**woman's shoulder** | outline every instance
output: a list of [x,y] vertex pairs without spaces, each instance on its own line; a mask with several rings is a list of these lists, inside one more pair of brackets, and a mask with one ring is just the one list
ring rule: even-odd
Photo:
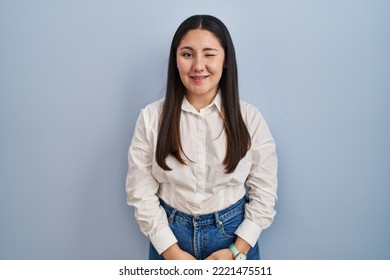
[[142,108],[139,114],[138,121],[139,121],[143,122],[146,127],[154,126],[155,125],[159,123],[159,121],[163,106],[164,102],[164,98],[158,100],[148,104]]
[[165,99],[164,97],[162,98],[157,100],[153,102],[146,105],[143,110],[158,110],[162,109]]
[[149,117],[156,116],[160,117],[159,116],[161,113],[164,103],[165,98],[162,98],[158,100],[148,104],[141,110],[142,113],[148,115]]
[[241,100],[240,99],[240,103],[241,113],[244,119],[251,119],[255,117],[262,117],[260,111],[256,106],[251,103]]
[[250,134],[252,135],[252,141],[254,141],[254,137],[260,132],[260,135],[266,135],[263,133],[269,133],[268,125],[261,112],[256,106],[250,103],[244,101],[240,101],[241,111],[241,112],[244,122],[246,125]]

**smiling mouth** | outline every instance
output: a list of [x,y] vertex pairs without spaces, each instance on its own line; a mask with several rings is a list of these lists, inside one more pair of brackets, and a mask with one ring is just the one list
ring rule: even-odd
[[202,76],[190,76],[191,79],[195,81],[201,81],[209,77],[208,75],[204,75]]

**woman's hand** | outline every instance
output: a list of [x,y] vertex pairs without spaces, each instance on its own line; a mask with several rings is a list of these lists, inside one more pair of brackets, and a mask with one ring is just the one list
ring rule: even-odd
[[233,255],[229,249],[222,249],[213,253],[208,257],[204,260],[234,260],[234,256]]
[[[234,257],[230,250],[231,249],[222,249],[213,253],[207,258],[204,260],[234,260]],[[239,251],[244,253],[247,254],[251,247],[249,243],[248,243],[243,239],[239,237],[238,236],[235,242],[235,245],[238,249]]]
[[196,260],[192,255],[185,251],[181,250],[177,243],[176,243],[174,244],[162,253],[162,257],[163,256],[165,260]]

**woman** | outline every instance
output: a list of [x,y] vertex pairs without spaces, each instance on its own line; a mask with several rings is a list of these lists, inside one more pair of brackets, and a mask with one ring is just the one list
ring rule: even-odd
[[260,112],[253,106],[239,100],[237,70],[234,46],[227,28],[219,19],[206,15],[196,15],[187,19],[180,25],[173,38],[170,51],[167,87],[165,98],[149,105],[141,111],[129,150],[129,168],[126,185],[128,204],[135,207],[135,215],[142,231],[150,240],[149,259],[260,259],[258,241],[261,231],[271,225],[275,212],[274,207],[276,199],[277,179],[277,160],[274,141]]

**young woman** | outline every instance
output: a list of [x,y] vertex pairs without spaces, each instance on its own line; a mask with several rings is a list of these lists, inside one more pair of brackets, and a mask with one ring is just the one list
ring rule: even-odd
[[129,150],[129,168],[126,183],[129,205],[135,206],[135,215],[142,231],[150,240],[149,259],[260,259],[258,241],[261,232],[271,224],[274,217],[277,185],[277,159],[274,140],[263,117],[254,106],[239,100],[237,67],[233,42],[225,25],[216,17],[205,15],[196,15],[187,19],[180,25],[173,38],[170,51],[167,86],[165,98],[147,106],[140,113]]

